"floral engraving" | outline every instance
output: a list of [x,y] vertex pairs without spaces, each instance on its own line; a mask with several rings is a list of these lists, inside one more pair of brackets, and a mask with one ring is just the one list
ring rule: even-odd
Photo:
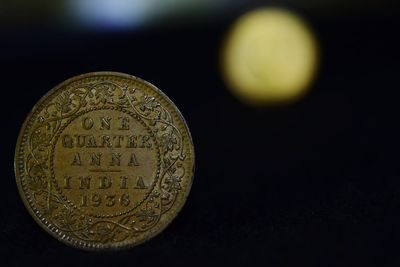
[[[44,107],[33,124],[31,133],[28,139],[28,155],[25,162],[25,173],[27,188],[29,189],[39,211],[54,225],[62,232],[82,241],[98,243],[119,242],[138,235],[155,226],[162,215],[170,209],[181,189],[181,184],[185,171],[182,163],[185,158],[183,147],[183,136],[176,126],[170,113],[153,97],[134,87],[109,81],[83,83],[73,88],[67,88]],[[132,212],[113,219],[93,218],[87,215],[78,209],[72,207],[56,194],[50,179],[51,150],[58,132],[76,113],[86,109],[102,106],[114,106],[134,112],[150,125],[161,150],[162,160],[162,165],[159,183],[154,190],[144,202]]]

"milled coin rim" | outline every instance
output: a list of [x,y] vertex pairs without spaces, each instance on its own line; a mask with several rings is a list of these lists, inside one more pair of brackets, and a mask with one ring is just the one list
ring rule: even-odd
[[[195,168],[195,152],[192,137],[187,123],[180,111],[173,101],[157,87],[151,83],[140,78],[129,74],[112,71],[98,71],[96,72],[91,72],[71,77],[56,85],[39,99],[26,117],[20,129],[15,149],[14,158],[14,168],[15,178],[20,196],[26,209],[40,227],[48,233],[54,238],[74,248],[84,249],[89,251],[114,250],[126,249],[132,247],[137,246],[155,237],[168,227],[180,212],[185,204],[193,183]],[[73,82],[86,78],[94,76],[107,76],[105,75],[119,77],[121,78],[130,79],[143,84],[152,90],[161,97],[161,100],[165,101],[175,112],[188,136],[189,148],[188,158],[192,161],[191,169],[187,169],[192,173],[187,176],[188,178],[185,185],[186,190],[182,190],[172,208],[166,213],[162,215],[165,223],[156,225],[143,234],[143,238],[141,240],[134,242],[131,240],[115,243],[103,244],[97,244],[95,245],[71,238],[60,232],[46,220],[44,222],[38,217],[39,211],[35,211],[28,202],[24,191],[19,170],[18,162],[21,144],[24,133],[28,123],[36,112],[46,99],[57,92],[61,88]]]

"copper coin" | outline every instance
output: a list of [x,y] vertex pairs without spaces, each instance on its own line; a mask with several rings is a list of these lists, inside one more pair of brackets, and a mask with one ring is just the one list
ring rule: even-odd
[[35,106],[24,122],[17,143],[15,155],[15,175],[20,194],[26,207],[38,224],[55,238],[75,247],[86,249],[112,249],[137,245],[157,235],[171,222],[181,209],[190,191],[194,168],[194,150],[189,130],[177,107],[161,91],[151,84],[139,78],[125,74],[113,72],[95,72],[74,77],[63,82],[46,94]]

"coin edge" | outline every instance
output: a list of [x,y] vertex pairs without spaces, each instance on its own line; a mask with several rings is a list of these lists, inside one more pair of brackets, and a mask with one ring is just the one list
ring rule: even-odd
[[[162,91],[158,87],[143,79],[129,74],[112,71],[98,71],[94,72],[90,72],[74,76],[63,81],[55,86],[47,92],[37,101],[28,114],[20,128],[14,154],[14,172],[19,194],[23,202],[25,207],[38,225],[46,232],[50,234],[54,238],[71,247],[91,251],[114,250],[118,250],[127,249],[144,243],[157,236],[169,226],[175,219],[182,209],[185,204],[190,193],[194,178],[195,168],[195,151],[192,136],[187,123],[182,114],[174,102]],[[27,200],[21,184],[21,180],[18,168],[18,158],[20,151],[20,147],[23,136],[22,130],[26,129],[28,123],[40,105],[44,101],[58,90],[64,86],[75,81],[93,76],[100,76],[102,75],[107,75],[134,80],[142,83],[159,95],[172,107],[187,133],[189,139],[190,157],[192,161],[192,166],[189,165],[191,173],[187,182],[187,188],[182,194],[178,203],[175,207],[175,212],[169,212],[164,224],[152,231],[153,227],[149,230],[143,239],[137,242],[131,242],[115,244],[110,244],[106,246],[100,244],[97,248],[88,243],[88,246],[83,246],[70,241],[61,237],[41,221],[34,212]]]

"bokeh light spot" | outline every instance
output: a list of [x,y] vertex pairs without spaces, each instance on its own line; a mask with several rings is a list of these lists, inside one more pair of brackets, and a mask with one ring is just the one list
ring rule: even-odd
[[143,24],[148,20],[156,6],[158,1],[156,0],[145,0],[147,1],[139,0],[70,0],[70,6],[71,12],[73,15],[81,24],[89,27],[107,29],[121,29],[141,26]]
[[315,75],[318,59],[318,51],[315,37],[311,30],[299,16],[289,11],[279,8],[261,8],[241,16],[233,26],[225,41],[222,52],[222,69],[228,88],[244,102],[256,105],[291,103],[305,94]]

